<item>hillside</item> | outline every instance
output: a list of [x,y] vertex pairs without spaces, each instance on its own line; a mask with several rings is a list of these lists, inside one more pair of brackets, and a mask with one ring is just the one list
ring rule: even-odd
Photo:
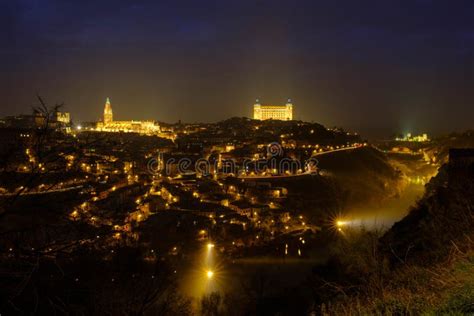
[[460,171],[445,164],[427,186],[425,194],[411,210],[407,216],[391,228],[381,240],[386,251],[394,252],[398,255],[418,264],[428,264],[435,260],[443,259],[448,254],[450,245],[459,243],[461,248],[464,241],[474,229],[474,174],[472,168]]
[[435,139],[431,147],[426,150],[426,151],[430,156],[435,157],[438,162],[444,163],[448,161],[448,156],[449,148],[474,148],[474,131],[469,130],[461,133],[455,133]]
[[395,195],[399,192],[401,183],[400,172],[392,166],[385,154],[371,147],[367,147],[352,151],[343,151],[328,155],[322,155],[317,157],[319,162],[318,165],[324,173],[332,177],[339,185],[344,193],[345,199],[344,203],[348,205],[363,204],[379,201],[384,198]]
[[[444,165],[437,176],[433,178],[427,186],[425,194],[411,210],[407,216],[397,223],[381,237],[379,232],[369,231],[346,231],[333,251],[333,257],[326,267],[315,270],[314,283],[327,290],[319,293],[322,298],[317,310],[324,315],[458,315],[473,314],[474,307],[474,165],[465,166]],[[326,276],[324,280],[316,277],[323,270]]]

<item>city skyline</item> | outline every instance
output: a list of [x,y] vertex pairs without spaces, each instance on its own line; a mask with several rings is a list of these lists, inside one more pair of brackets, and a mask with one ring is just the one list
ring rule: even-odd
[[468,117],[473,116],[473,34],[472,3],[464,1],[448,4],[436,1],[393,2],[382,5],[374,2],[336,4],[304,1],[294,5],[281,1],[256,3],[244,2],[221,4],[208,1],[181,6],[177,4],[142,1],[132,3],[104,1],[99,4],[90,2],[68,3],[51,0],[38,3],[27,1],[1,4],[2,27],[6,40],[0,61],[4,70],[0,80],[0,91],[4,97],[1,116],[27,112],[35,102],[36,92],[50,103],[64,103],[77,121],[95,121],[100,115],[97,107],[107,95],[114,99],[115,107],[122,118],[153,119],[166,122],[186,121],[214,122],[234,116],[251,116],[249,105],[257,97],[270,104],[276,104],[290,96],[298,105],[294,118],[357,130],[372,129],[390,132],[423,131],[436,134],[473,127]]
[[[352,132],[361,134],[362,136],[374,139],[381,138],[379,139],[397,137],[400,135],[411,135],[412,132],[426,134],[427,130],[419,127],[404,130],[389,128],[375,129],[360,127],[356,127],[337,125],[332,126],[313,120],[309,121],[295,117],[293,101],[288,97],[286,105],[268,104],[260,105],[260,99],[256,99],[253,105],[249,107],[249,114],[242,116],[230,116],[214,122],[210,121],[183,121],[179,118],[176,122],[165,121],[153,118],[147,118],[143,120],[130,120],[122,114],[118,116],[121,120],[114,120],[111,108],[111,97],[105,97],[105,107],[95,119],[89,120],[77,120],[74,115],[74,111],[70,111],[68,107],[63,103],[56,103],[61,111],[68,115],[68,121],[74,129],[81,129],[83,124],[98,124],[98,131],[104,128],[102,123],[106,120],[107,115],[110,124],[113,121],[114,128],[111,124],[109,128],[115,131],[119,131],[118,124],[123,128],[130,130],[130,128],[125,128],[126,125],[132,123],[157,124],[161,123],[168,124],[208,124],[212,124],[224,121],[233,118],[244,118],[256,120],[291,120],[305,122],[317,123],[330,128],[339,128]],[[33,115],[35,106],[30,106],[30,112],[22,113],[14,113],[4,116],[5,119],[20,118]],[[260,118],[260,114],[256,114],[256,106],[260,106],[268,112],[265,118]],[[429,133],[434,136],[444,136],[445,133]],[[449,130],[453,132],[463,131],[463,128]],[[291,113],[288,117],[285,117],[284,112]],[[275,112],[275,117],[269,114]],[[37,98],[43,99],[38,94]]]

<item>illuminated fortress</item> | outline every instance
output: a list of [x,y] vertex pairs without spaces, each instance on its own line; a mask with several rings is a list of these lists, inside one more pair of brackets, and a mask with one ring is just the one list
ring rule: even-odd
[[112,108],[109,97],[108,99],[107,97],[104,109],[103,120],[102,122],[98,122],[96,128],[97,131],[114,132],[131,132],[143,134],[156,134],[160,133],[160,126],[153,121],[114,121]]
[[253,115],[254,120],[266,120],[270,119],[277,120],[293,120],[293,105],[289,98],[285,105],[260,105],[258,98],[254,104]]

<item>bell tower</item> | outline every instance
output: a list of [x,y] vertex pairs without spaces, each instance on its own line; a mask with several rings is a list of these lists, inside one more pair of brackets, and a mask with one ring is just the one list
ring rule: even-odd
[[111,100],[107,97],[104,110],[103,120],[104,124],[111,123],[113,120],[113,113],[110,101]]

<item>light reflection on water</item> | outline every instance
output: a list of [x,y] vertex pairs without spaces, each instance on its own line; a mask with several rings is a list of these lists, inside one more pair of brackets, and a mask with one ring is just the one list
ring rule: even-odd
[[379,229],[388,229],[396,222],[400,220],[407,215],[410,209],[423,194],[424,190],[424,185],[421,183],[410,182],[398,197],[394,197],[380,202],[380,204],[366,207],[353,208],[347,209],[344,213],[344,220],[348,222],[348,226],[355,228],[363,226],[368,229],[378,228]]

